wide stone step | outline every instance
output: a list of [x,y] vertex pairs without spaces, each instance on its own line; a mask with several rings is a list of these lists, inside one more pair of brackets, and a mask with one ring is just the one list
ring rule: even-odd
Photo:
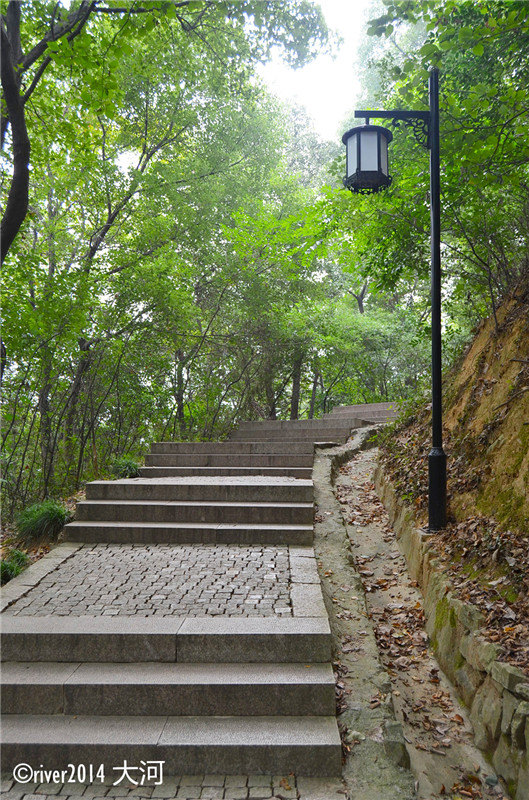
[[212,544],[311,545],[313,540],[313,528],[311,524],[301,525],[277,525],[238,523],[173,523],[86,521],[74,521],[66,526],[65,531],[67,539],[74,542],[99,543],[164,544],[186,544],[197,543]]
[[[328,442],[340,443],[345,442],[349,437],[352,429],[348,427],[344,429],[321,431],[310,431],[288,432],[288,439],[295,442],[302,441],[307,441],[313,443],[316,447],[320,443],[330,443]],[[235,431],[230,434],[231,441],[280,441],[285,439],[285,433],[279,429],[275,431],[269,431],[258,433],[253,432]],[[288,463],[291,463],[295,456],[288,457]],[[363,425],[359,425],[355,427],[360,427]]]
[[289,455],[293,453],[300,454],[313,454],[313,447],[311,443],[301,442],[296,443],[286,442],[246,442],[237,444],[230,441],[220,442],[163,442],[151,444],[151,454],[183,454],[192,455],[205,453],[210,454],[285,454]]
[[333,421],[350,422],[357,427],[361,421],[385,421],[396,417],[396,413],[390,412],[357,412],[357,414],[353,417],[345,413],[338,413],[333,416]]
[[232,664],[117,663],[9,662],[2,666],[2,706],[4,714],[128,715],[163,716],[226,716],[285,715],[308,716],[333,715],[335,706],[333,673],[330,664]]
[[245,475],[252,476],[256,475],[288,477],[310,479],[312,474],[312,467],[238,467],[176,466],[152,466],[140,468],[140,476],[146,478],[196,476],[240,476]]
[[237,430],[246,433],[260,433],[280,430],[289,435],[295,432],[308,432],[334,430],[346,427],[346,423],[339,423],[334,419],[316,419],[314,420],[295,421],[281,420],[269,420],[241,423]]
[[38,616],[10,615],[7,611],[3,616],[1,633],[2,657],[3,661],[68,662],[142,662],[146,661],[189,663],[219,662],[224,663],[254,662],[271,663],[319,663],[331,660],[331,639],[327,617],[193,617],[159,616],[144,617]]
[[155,480],[142,478],[126,479],[110,481],[93,481],[86,485],[86,500],[136,500],[177,502],[184,501],[195,502],[248,503],[276,502],[287,503],[293,502],[310,503],[313,499],[313,486],[311,480],[263,476],[236,476],[226,477],[214,476],[208,477],[197,476],[193,477],[160,478]]
[[78,503],[75,517],[80,521],[92,520],[98,521],[169,522],[216,522],[265,524],[307,524],[313,521],[313,503],[263,503],[241,502],[183,501],[179,502],[134,500],[130,501],[120,500],[90,500]]
[[[314,444],[308,441],[310,452],[300,453],[296,452],[275,454],[271,453],[201,453],[197,454],[165,453],[146,454],[144,465],[148,466],[223,467],[301,467],[312,468],[314,459],[313,452]],[[270,443],[266,439],[264,443]]]
[[17,763],[43,764],[48,769],[65,769],[69,763],[104,764],[108,776],[116,775],[112,767],[126,762],[136,765],[146,761],[165,761],[163,774],[277,774],[294,772],[301,775],[330,776],[339,775],[341,768],[341,744],[335,717],[328,716],[240,717],[103,716],[5,715],[3,724],[2,769],[10,772]]
[[386,401],[385,402],[375,403],[369,403],[335,406],[327,416],[342,412],[354,414],[361,411],[372,411],[391,410],[396,408],[396,402]]

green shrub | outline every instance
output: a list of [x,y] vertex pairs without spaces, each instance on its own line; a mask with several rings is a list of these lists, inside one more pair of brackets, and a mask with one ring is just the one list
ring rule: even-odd
[[20,573],[28,564],[30,560],[29,556],[21,550],[14,549],[7,554],[5,558],[0,561],[0,582],[3,585]]
[[117,478],[134,478],[139,477],[139,464],[135,461],[125,456],[114,461],[112,465],[112,474]]
[[18,514],[16,521],[17,532],[23,541],[30,542],[41,539],[53,540],[58,536],[64,525],[72,519],[72,513],[62,505],[53,500],[46,500],[28,507]]

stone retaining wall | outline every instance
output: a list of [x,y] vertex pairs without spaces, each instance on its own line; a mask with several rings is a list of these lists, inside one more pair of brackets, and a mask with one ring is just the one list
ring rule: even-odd
[[485,619],[479,609],[470,603],[464,603],[454,595],[451,584],[429,542],[432,535],[416,528],[412,510],[397,495],[381,464],[375,472],[375,482],[378,493],[387,510],[401,548],[407,560],[410,574],[419,584],[423,594],[427,630],[437,658],[443,670],[455,685],[463,701],[470,709],[470,716],[474,729],[476,745],[490,757],[497,774],[504,778],[514,800],[529,800],[529,678],[519,669],[497,659],[501,654],[501,647],[485,640],[479,633]]

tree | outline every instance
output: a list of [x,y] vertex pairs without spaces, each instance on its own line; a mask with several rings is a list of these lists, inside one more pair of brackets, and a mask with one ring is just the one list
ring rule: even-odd
[[[315,48],[326,41],[327,33],[322,15],[318,8],[306,0],[290,0],[286,3],[218,2],[211,0],[164,0],[144,6],[135,0],[124,5],[112,0],[103,4],[102,0],[81,0],[66,8],[61,2],[9,0],[1,19],[2,87],[1,143],[3,149],[9,124],[11,128],[13,167],[6,207],[2,218],[0,247],[3,261],[26,217],[29,199],[30,139],[26,117],[26,107],[51,65],[65,76],[70,68],[81,68],[83,88],[90,91],[98,113],[110,110],[115,99],[116,85],[113,71],[123,53],[164,19],[179,26],[189,40],[198,38],[216,55],[215,45],[219,43],[219,28],[224,28],[224,47],[229,33],[231,47],[238,42],[245,44],[244,51],[256,58],[263,58],[274,45],[280,46],[291,60],[301,64],[313,54]],[[93,39],[98,37],[100,27],[107,28],[107,46],[99,54],[101,60],[91,58]],[[237,61],[236,54],[224,51],[230,62]],[[113,21],[104,25],[93,21],[98,17]],[[24,40],[31,43],[25,53],[22,44]],[[211,29],[215,31],[214,42],[209,42]]]

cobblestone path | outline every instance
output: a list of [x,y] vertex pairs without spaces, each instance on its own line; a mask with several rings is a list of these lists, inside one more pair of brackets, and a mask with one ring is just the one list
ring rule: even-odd
[[96,545],[90,544],[82,547],[69,559],[42,579],[38,585],[10,607],[9,614],[76,616],[91,614],[110,616],[205,616],[291,616],[289,548],[227,545],[157,545],[151,546],[120,544]]
[[77,783],[62,785],[45,784],[17,785],[7,777],[2,782],[1,800],[45,800],[56,796],[61,800],[83,798],[89,800],[102,797],[113,798],[150,798],[187,800],[344,800],[342,781],[338,779],[297,778],[293,775],[274,776],[270,775],[193,775],[179,777],[165,776],[163,785],[149,786],[131,786],[129,782],[114,786],[106,782],[89,786]]

